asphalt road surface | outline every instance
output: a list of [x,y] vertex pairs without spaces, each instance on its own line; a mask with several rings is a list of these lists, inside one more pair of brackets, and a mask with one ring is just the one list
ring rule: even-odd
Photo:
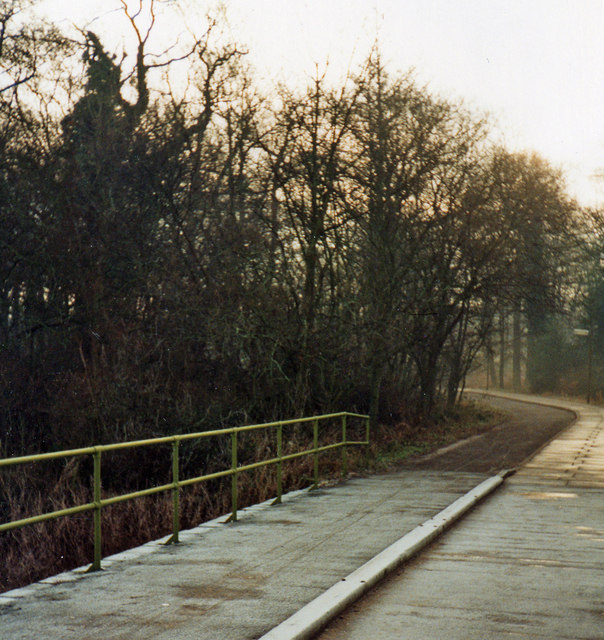
[[439,452],[418,458],[405,463],[403,468],[442,471],[457,471],[487,473],[496,473],[504,469],[511,469],[520,465],[571,423],[575,417],[573,413],[565,410],[494,397],[489,397],[481,400],[506,414],[506,418],[487,432],[452,445]]

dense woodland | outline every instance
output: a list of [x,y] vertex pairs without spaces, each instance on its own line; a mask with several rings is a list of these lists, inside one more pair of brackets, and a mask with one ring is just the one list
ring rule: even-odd
[[[602,212],[581,210],[567,194],[563,175],[536,154],[511,152],[501,145],[489,120],[419,85],[412,75],[386,69],[376,44],[361,67],[336,84],[319,71],[305,85],[267,87],[256,82],[243,48],[222,37],[220,17],[187,26],[197,35],[186,48],[151,56],[148,42],[160,18],[161,0],[144,2],[135,14],[121,3],[132,51],[121,56],[107,50],[97,34],[83,30],[67,35],[51,24],[24,18],[31,0],[0,0],[0,457],[245,424],[341,410],[369,412],[375,425],[404,420],[427,426],[443,408],[455,406],[467,375],[478,367],[489,372],[490,383],[542,391],[585,391],[586,340],[572,337],[572,326],[591,327],[595,390],[600,387],[604,333]],[[19,475],[0,483],[2,520],[14,518],[33,508],[31,482],[43,489],[56,481],[68,503],[90,490],[77,482],[90,471],[76,466],[29,474],[27,488]],[[140,486],[154,476],[155,461],[146,459],[104,482]],[[206,468],[228,451],[195,449],[182,464]],[[71,532],[60,539],[67,550],[74,546]],[[15,537],[9,544],[24,549],[28,544]]]
[[[456,401],[466,375],[479,362],[504,365],[503,343],[514,356],[514,382],[540,391],[554,386],[547,343],[564,343],[555,328],[580,320],[558,320],[560,312],[590,315],[592,325],[603,312],[597,213],[580,211],[566,194],[563,176],[535,153],[513,153],[494,143],[488,121],[418,85],[412,76],[386,70],[376,46],[362,67],[335,86],[318,73],[303,90],[282,85],[261,92],[246,64],[244,49],[221,39],[219,20],[208,20],[190,49],[175,57],[149,55],[146,44],[154,25],[146,13],[160,5],[146,2],[139,15],[123,10],[137,48],[131,59],[110,54],[92,31],[69,38],[52,25],[21,21],[28,0],[1,0],[0,5],[0,271],[0,437],[3,456],[343,409],[370,412],[373,418],[424,417]],[[187,67],[188,86],[174,88],[164,73],[176,64]]]

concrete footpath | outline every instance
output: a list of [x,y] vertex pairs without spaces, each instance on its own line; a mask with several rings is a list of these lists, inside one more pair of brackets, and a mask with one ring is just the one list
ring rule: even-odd
[[408,640],[439,638],[454,640],[521,638],[600,640],[604,639],[604,410],[575,403],[548,401],[577,412],[578,420],[545,447],[506,482],[504,487],[470,513],[460,524],[444,535],[417,558],[401,568],[337,619],[318,637],[324,640],[342,639],[353,640],[404,638]]
[[168,546],[152,543],[103,561],[104,571],[85,575],[80,571],[70,572],[0,596],[0,639],[9,640],[38,638],[86,640],[90,639],[231,640],[258,638],[401,537],[449,505],[485,479],[483,474],[405,472],[350,480],[339,485],[311,492],[298,492],[284,496],[284,503],[278,506],[260,505],[241,511],[238,523],[223,524],[224,518],[200,526],[181,535],[182,543]]

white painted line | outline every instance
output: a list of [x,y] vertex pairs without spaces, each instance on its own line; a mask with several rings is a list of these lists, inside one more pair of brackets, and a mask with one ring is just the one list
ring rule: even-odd
[[476,504],[504,482],[505,472],[487,479],[443,510],[404,536],[342,580],[333,586],[276,627],[263,636],[260,640],[305,640],[311,638],[332,619],[405,561],[426,546]]

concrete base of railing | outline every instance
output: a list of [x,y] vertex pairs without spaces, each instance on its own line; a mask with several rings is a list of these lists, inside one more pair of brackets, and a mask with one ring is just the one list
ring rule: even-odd
[[487,479],[443,510],[404,536],[352,573],[305,606],[296,613],[263,636],[260,640],[305,640],[312,637],[331,620],[404,562],[416,554],[459,519],[475,505],[501,485],[506,477],[514,471],[504,471],[499,474]]

